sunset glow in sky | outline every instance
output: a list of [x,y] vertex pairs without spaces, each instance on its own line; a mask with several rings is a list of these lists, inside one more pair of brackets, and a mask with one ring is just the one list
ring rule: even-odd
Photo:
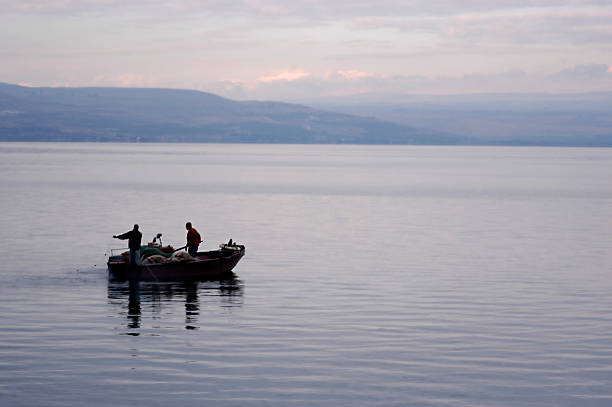
[[612,0],[464,0],[344,1],[303,0],[285,1],[263,0],[159,0],[137,1],[101,0],[0,0],[0,82],[29,84],[35,86],[105,86],[182,88],[204,90],[237,99],[299,100],[303,98],[372,93],[397,93],[546,92],[612,91]]

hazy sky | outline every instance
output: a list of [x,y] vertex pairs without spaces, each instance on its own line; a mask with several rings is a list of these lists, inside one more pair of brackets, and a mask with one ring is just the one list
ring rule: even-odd
[[296,100],[321,96],[363,93],[438,93],[538,91],[561,92],[612,90],[612,0],[314,0],[275,1],[271,0],[0,0],[0,82],[19,83],[40,86],[127,86],[185,88],[209,91],[233,98]]

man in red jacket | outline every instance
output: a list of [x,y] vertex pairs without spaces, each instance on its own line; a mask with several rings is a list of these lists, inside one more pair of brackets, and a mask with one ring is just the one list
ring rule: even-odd
[[187,251],[191,256],[195,257],[197,253],[199,244],[202,242],[201,237],[197,230],[193,228],[191,222],[186,222],[187,238]]

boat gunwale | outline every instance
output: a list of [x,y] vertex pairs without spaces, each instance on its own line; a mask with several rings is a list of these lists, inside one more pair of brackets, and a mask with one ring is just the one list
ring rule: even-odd
[[240,250],[223,250],[223,248],[211,251],[201,252],[201,254],[214,253],[216,257],[175,262],[145,264],[136,266],[132,266],[127,262],[114,263],[108,262],[107,266],[110,279],[137,281],[154,281],[158,282],[199,280],[200,281],[216,279],[224,275],[229,275],[245,254],[246,250],[245,245],[236,245]]
[[220,255],[219,257],[203,258],[205,259],[199,258],[197,256],[209,253],[218,253],[223,254],[224,250],[222,249],[213,250],[204,252],[198,252],[195,257],[196,258],[174,263],[160,263],[142,264],[134,266],[129,265],[128,261],[123,261],[111,262],[110,257],[107,263],[109,270],[111,265],[116,267],[125,265],[134,270],[139,269],[158,266],[163,266],[167,267],[170,265],[204,263],[213,261],[226,260],[231,259],[238,255],[241,257],[244,256],[246,249],[244,245],[235,245],[241,249],[239,250],[225,250],[228,253],[227,255]]

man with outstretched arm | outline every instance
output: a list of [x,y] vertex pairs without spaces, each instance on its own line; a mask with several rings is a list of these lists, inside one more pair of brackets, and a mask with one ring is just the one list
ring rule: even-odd
[[140,265],[140,252],[142,235],[139,229],[138,224],[135,224],[132,230],[120,235],[113,235],[113,238],[124,240],[129,239],[130,261],[130,265]]
[[187,238],[187,245],[186,245],[188,253],[193,257],[195,257],[197,253],[199,245],[202,241],[201,237],[197,230],[192,226],[191,222],[186,222]]

